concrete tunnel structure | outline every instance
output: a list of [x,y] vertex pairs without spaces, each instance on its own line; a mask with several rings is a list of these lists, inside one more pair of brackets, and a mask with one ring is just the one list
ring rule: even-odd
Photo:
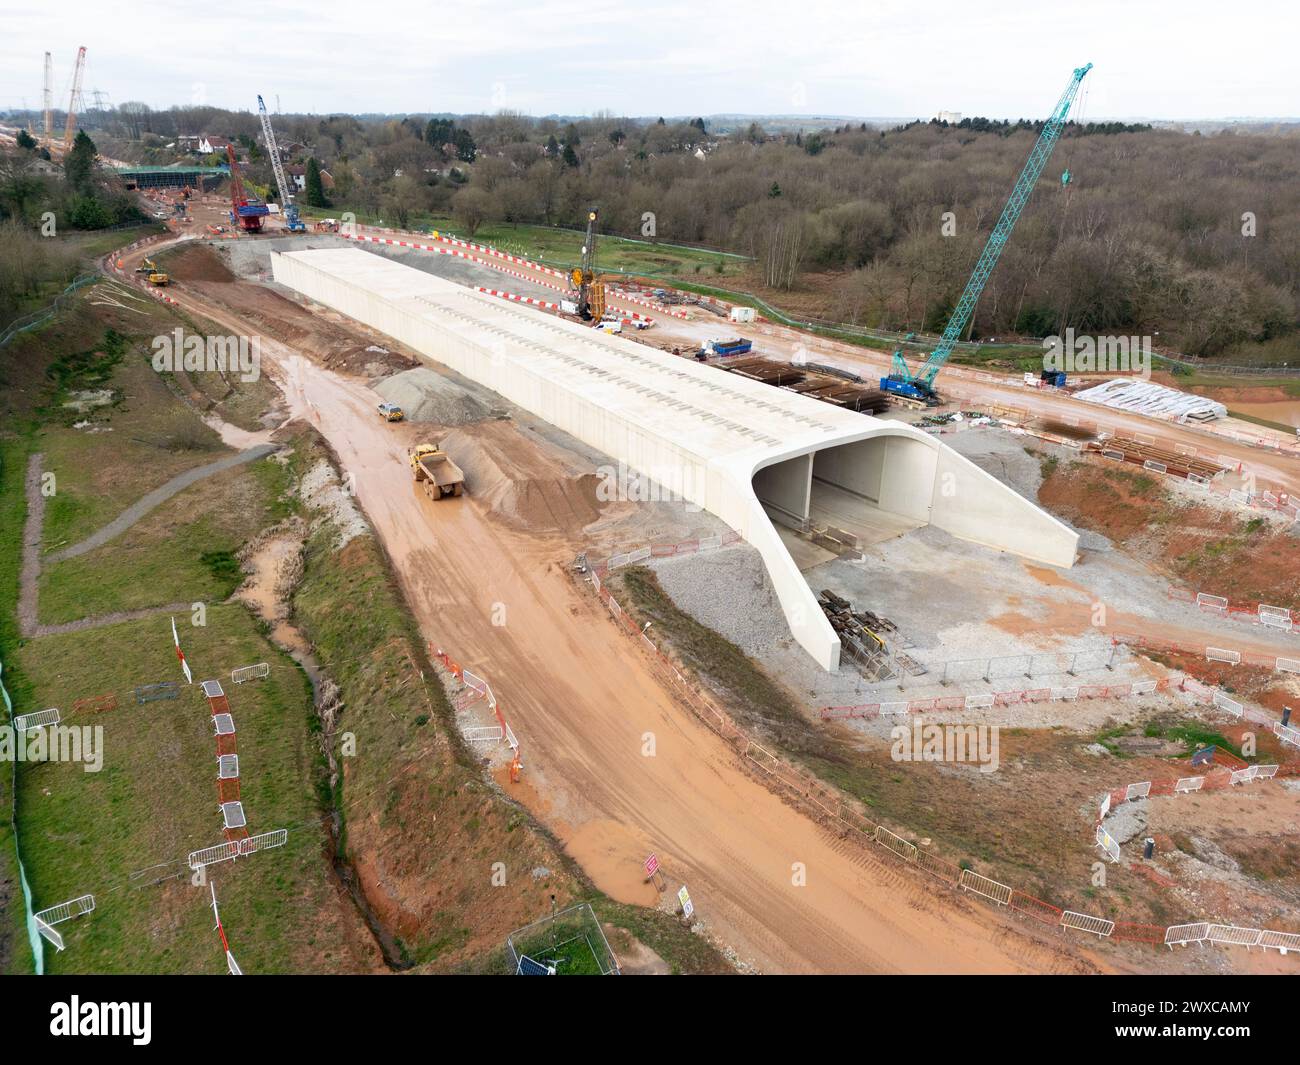
[[[849,411],[492,297],[360,249],[343,248],[271,254],[274,281],[396,339],[424,357],[488,388],[658,484],[664,497],[695,503],[735,529],[760,552],[795,640],[826,670],[838,669],[841,646],[775,524],[800,527],[820,508],[896,532],[930,523],[959,538],[1051,565],[1070,568],[1077,553],[1078,534],[929,434],[907,425]],[[884,613],[888,606],[863,604]]]

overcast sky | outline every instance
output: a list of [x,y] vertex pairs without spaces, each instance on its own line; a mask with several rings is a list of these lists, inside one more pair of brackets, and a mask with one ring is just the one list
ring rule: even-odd
[[1049,110],[1075,66],[1091,60],[1083,118],[1167,118],[1281,117],[1300,115],[1300,79],[1293,56],[1300,16],[1287,0],[1152,2],[1148,0],[1096,0],[1059,6],[1051,0],[841,0],[619,0],[424,0],[222,2],[182,0],[144,3],[79,0],[0,0],[0,107],[41,106],[44,51],[53,52],[56,105],[65,107],[77,46],[89,49],[85,91],[103,89],[112,104],[138,99],[158,108],[194,102],[255,110],[257,92],[286,112],[490,112],[505,108],[536,114],[691,115],[725,113],[932,117],[940,109],[999,118],[1040,117]]

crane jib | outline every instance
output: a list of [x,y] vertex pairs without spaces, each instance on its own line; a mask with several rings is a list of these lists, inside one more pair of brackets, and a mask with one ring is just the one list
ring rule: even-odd
[[1062,132],[1069,112],[1083,78],[1093,66],[1089,63],[1074,70],[1070,81],[1049,118],[1045,123],[1011,192],[1000,216],[986,243],[938,344],[916,376],[910,373],[900,351],[894,355],[895,375],[908,384],[920,384],[930,391],[935,377],[947,360],[970,319],[987,280],[994,268]]

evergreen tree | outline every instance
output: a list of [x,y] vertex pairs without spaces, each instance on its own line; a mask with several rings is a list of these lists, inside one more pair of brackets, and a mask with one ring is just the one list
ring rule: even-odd
[[93,170],[97,150],[93,142],[83,130],[79,130],[72,146],[64,161],[64,170],[66,179],[71,189],[78,194],[86,194],[91,191]]
[[318,162],[314,157],[310,157],[307,162],[305,180],[304,205],[314,207],[327,207],[331,205],[325,196]]

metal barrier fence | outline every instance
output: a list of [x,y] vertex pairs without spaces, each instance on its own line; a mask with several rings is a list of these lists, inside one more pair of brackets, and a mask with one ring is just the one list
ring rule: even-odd
[[0,349],[5,346],[20,334],[31,330],[52,319],[70,297],[82,288],[101,279],[100,274],[87,274],[76,278],[46,307],[24,316],[9,323],[0,334]]
[[1012,690],[978,695],[959,695],[922,699],[822,707],[819,712],[822,719],[866,719],[896,715],[979,709],[1010,706],[1027,703],[1085,700],[1101,698],[1123,698],[1155,694],[1168,690],[1169,680],[1152,681],[1106,685],[1081,685]]
[[269,674],[269,664],[264,662],[234,669],[231,674],[232,683],[239,684],[253,680],[266,678]]
[[246,837],[236,841],[229,841],[210,847],[191,852],[187,857],[187,865],[193,869],[251,855],[259,851],[276,848],[284,845],[287,841],[288,829],[280,829]]
[[168,681],[157,683],[137,686],[134,690],[137,705],[142,705],[150,702],[164,700],[173,700],[179,698],[180,692],[179,683]]

